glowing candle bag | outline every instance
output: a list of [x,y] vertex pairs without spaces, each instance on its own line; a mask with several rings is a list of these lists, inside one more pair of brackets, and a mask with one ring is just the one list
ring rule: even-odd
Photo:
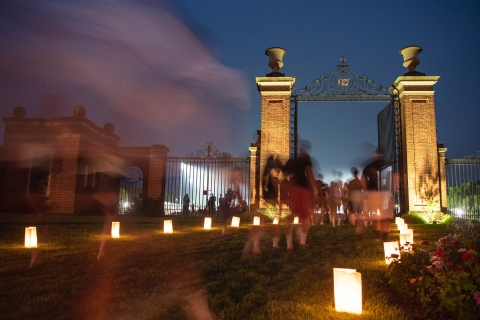
[[36,248],[37,246],[37,240],[36,227],[26,227],[25,230],[25,247],[28,248]]
[[394,259],[399,259],[400,257],[400,253],[399,248],[398,241],[394,241],[392,242],[384,242],[384,250],[385,260],[386,264],[390,264],[392,260],[392,259],[391,255],[394,254],[398,256]]
[[204,221],[204,229],[209,230],[211,229],[212,219],[211,217],[206,217]]
[[[407,241],[410,245],[413,243],[413,239],[412,234],[414,234],[406,231],[408,230],[402,230],[402,231],[399,236],[400,238],[400,246],[406,246]],[[409,230],[411,230],[410,228]]]
[[260,217],[256,216],[255,216],[253,221],[253,225],[260,225]]
[[120,236],[120,223],[118,222],[112,222],[111,234],[112,238],[119,238]]
[[173,233],[173,231],[172,220],[165,220],[164,223],[164,233]]
[[333,268],[334,280],[334,290],[335,308],[337,312],[344,312],[360,314],[362,313],[362,285],[361,274],[354,269]]
[[279,218],[278,217],[274,217],[273,221],[273,225],[274,224],[278,225],[279,223]]
[[299,222],[299,217],[294,217],[294,224],[298,224]]
[[239,227],[240,222],[240,218],[238,217],[234,217],[236,216],[232,217],[232,222],[231,226],[234,227]]

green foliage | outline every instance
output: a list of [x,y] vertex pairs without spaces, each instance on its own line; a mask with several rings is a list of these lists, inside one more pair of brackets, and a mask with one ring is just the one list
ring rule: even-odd
[[282,219],[286,217],[289,213],[289,210],[283,210],[281,216],[278,208],[277,205],[266,204],[266,206],[262,211],[262,212],[268,219],[273,220],[275,216],[279,217]]
[[426,310],[433,315],[438,314],[449,314],[457,319],[475,319],[480,312],[480,228],[468,221],[463,225],[454,225],[450,227],[453,232],[437,241],[435,246],[430,245],[426,242],[422,242],[422,248],[409,250],[401,248],[400,260],[391,263],[386,274],[390,284],[403,296],[413,302],[420,301]]
[[467,183],[457,186],[452,186],[448,187],[448,194],[447,198],[448,200],[448,204],[450,208],[461,208],[464,210],[480,210],[480,183]]
[[430,211],[411,211],[407,214],[401,217],[405,220],[405,223],[410,224],[428,224],[432,223],[439,224],[444,224],[448,222],[446,221],[451,221],[450,216],[439,211],[428,210]]
[[404,220],[408,225],[413,224],[425,224],[427,223],[425,219],[423,217],[420,212],[408,212],[410,213],[401,216]]

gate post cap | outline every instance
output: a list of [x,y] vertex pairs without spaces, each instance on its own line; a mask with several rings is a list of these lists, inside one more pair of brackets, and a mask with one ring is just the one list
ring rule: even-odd
[[283,67],[283,64],[284,66],[282,59],[284,54],[285,55],[286,54],[286,50],[280,47],[272,47],[268,49],[265,52],[266,55],[269,56],[269,61],[268,66],[272,69],[273,73],[279,73],[279,69]]

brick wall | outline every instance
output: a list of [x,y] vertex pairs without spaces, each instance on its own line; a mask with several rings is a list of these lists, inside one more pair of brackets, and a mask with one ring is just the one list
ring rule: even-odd
[[[436,127],[434,103],[434,97],[432,88],[438,77],[398,77],[396,84],[400,89],[399,93],[401,106],[401,132],[403,156],[402,180],[403,190],[405,197],[402,207],[409,211],[424,211],[424,206],[432,200],[435,204],[435,209],[440,211],[440,182],[436,133]],[[429,82],[422,85],[421,81]]]

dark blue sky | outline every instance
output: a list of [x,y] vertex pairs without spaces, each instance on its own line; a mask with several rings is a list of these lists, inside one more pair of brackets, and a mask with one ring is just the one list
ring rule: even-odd
[[[478,1],[343,1],[195,1],[83,1],[69,2],[49,1],[10,1],[0,3],[0,111],[2,117],[10,116],[14,106],[21,105],[27,109],[27,117],[70,116],[74,105],[84,105],[89,118],[99,125],[111,122],[122,137],[121,146],[164,144],[171,149],[170,155],[181,156],[198,149],[207,141],[212,142],[222,151],[238,156],[247,156],[249,144],[256,140],[255,130],[260,129],[260,97],[256,90],[255,78],[270,72],[264,50],[275,45],[287,50],[281,72],[296,78],[296,88],[303,87],[313,80],[334,70],[343,55],[355,73],[363,74],[387,87],[407,71],[402,65],[403,59],[398,53],[401,48],[414,44],[423,48],[417,70],[440,78],[434,88],[438,141],[446,143],[448,158],[463,157],[480,150],[479,110],[477,80],[480,73],[479,6]],[[328,175],[332,169],[343,171],[345,178],[349,176],[348,168],[353,165],[359,166],[367,156],[362,150],[366,144],[376,144],[376,115],[385,105],[381,103],[304,103],[299,106],[299,134],[313,143],[312,154],[320,165],[317,169]]]

